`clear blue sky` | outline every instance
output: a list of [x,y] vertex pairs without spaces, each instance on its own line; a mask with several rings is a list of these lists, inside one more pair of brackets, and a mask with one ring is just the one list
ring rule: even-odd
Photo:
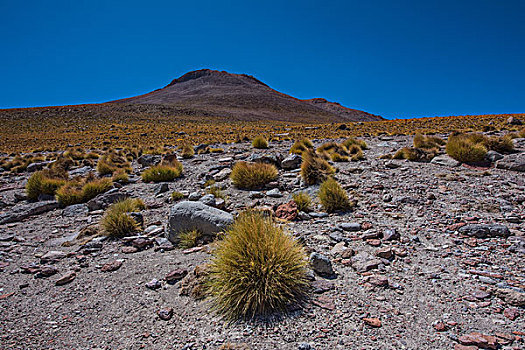
[[0,0],[1,21],[0,82],[0,108],[57,105],[101,102],[141,94],[163,86],[188,71],[204,68],[251,74],[276,89],[299,98],[321,97],[389,118],[474,114],[525,113],[525,0],[449,0],[322,1],[223,1],[118,1],[78,0],[16,1]]

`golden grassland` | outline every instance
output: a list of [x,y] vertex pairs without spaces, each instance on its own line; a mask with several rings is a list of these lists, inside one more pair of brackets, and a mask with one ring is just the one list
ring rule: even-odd
[[[185,143],[197,144],[202,143],[222,143],[252,140],[257,136],[261,136],[268,140],[296,140],[305,137],[313,139],[386,135],[397,135],[447,133],[454,131],[464,132],[489,130],[518,130],[522,127],[505,124],[510,114],[470,116],[441,117],[370,122],[346,123],[347,130],[339,129],[340,124],[311,124],[276,121],[252,121],[230,120],[226,117],[218,117],[191,115],[171,115],[157,111],[141,113],[121,111],[112,115],[91,114],[89,109],[81,109],[78,105],[69,107],[61,107],[0,110],[0,152],[6,153],[63,150],[69,147],[97,148],[108,147],[149,147],[180,146]],[[513,114],[517,119],[525,120],[525,114]],[[60,111],[55,114],[49,111]]]

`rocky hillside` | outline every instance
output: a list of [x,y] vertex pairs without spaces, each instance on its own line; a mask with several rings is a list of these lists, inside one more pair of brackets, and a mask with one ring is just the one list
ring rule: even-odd
[[294,122],[309,122],[313,123],[328,122],[371,121],[383,120],[383,118],[365,112],[344,107],[339,104],[329,102],[324,99],[301,100],[279,92],[251,76],[243,74],[234,74],[222,71],[204,69],[190,72],[174,80],[165,87],[146,94],[116,101],[113,103],[168,105],[200,111],[205,111],[209,114],[229,117],[234,120],[274,120]]
[[[152,183],[141,180],[143,171],[161,162],[161,155],[143,155],[133,160],[128,181],[114,179],[113,188],[84,203],[61,207],[52,196],[41,195],[38,202],[28,200],[24,187],[35,170],[51,165],[42,160],[18,174],[3,172],[0,177],[0,313],[2,348],[46,349],[282,349],[286,350],[331,349],[523,349],[525,345],[525,176],[525,138],[513,138],[514,151],[505,154],[491,153],[489,161],[481,165],[463,165],[438,150],[434,160],[413,161],[379,158],[413,144],[412,136],[363,137],[369,147],[355,161],[331,163],[337,170],[334,176],[351,198],[353,209],[328,214],[318,199],[319,185],[307,185],[300,176],[301,155],[289,155],[292,141],[272,141],[268,149],[254,149],[250,143],[201,145],[184,157],[176,150],[183,168],[182,176],[172,181]],[[231,221],[246,208],[257,208],[276,214],[285,230],[303,243],[308,253],[311,294],[305,304],[268,323],[260,320],[227,324],[211,311],[199,288],[204,264],[209,263],[215,243],[197,240],[194,247],[184,249],[174,244],[175,227],[198,220],[185,214],[187,208],[198,212],[202,229]],[[100,223],[110,203],[126,197],[143,198],[146,208],[132,215],[144,230],[113,240],[101,234]],[[233,185],[230,177],[234,164],[240,161],[273,163],[279,171],[277,179],[256,190],[243,190]],[[68,169],[70,177],[95,173],[96,162],[87,157]],[[310,212],[298,211],[291,194],[306,191],[313,199]],[[331,141],[345,140],[313,140],[315,146]]]

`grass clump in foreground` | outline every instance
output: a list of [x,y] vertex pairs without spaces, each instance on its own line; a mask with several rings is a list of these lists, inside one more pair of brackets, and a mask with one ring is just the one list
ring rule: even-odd
[[222,240],[218,241],[209,270],[206,286],[213,308],[227,320],[232,321],[239,319],[251,319],[257,316],[269,315],[278,312],[286,312],[289,306],[298,303],[304,299],[308,292],[307,269],[307,260],[304,250],[295,239],[287,234],[269,218],[257,212],[248,211],[241,214],[227,232]]
[[181,155],[183,159],[188,159],[193,157],[195,153],[194,147],[190,144],[188,143],[184,143],[181,147]]
[[278,178],[278,170],[274,165],[263,163],[251,163],[240,161],[235,164],[232,170],[230,177],[235,186],[242,189],[254,189],[259,188]]
[[484,160],[487,153],[487,148],[482,143],[485,139],[474,136],[476,134],[469,135],[459,134],[450,136],[446,145],[446,152],[449,156],[462,163],[476,163],[481,162]]
[[267,149],[268,147],[268,143],[266,139],[265,138],[261,136],[258,136],[253,140],[252,145],[253,147],[259,149]]
[[169,162],[165,162],[159,165],[150,168],[145,170],[141,175],[144,182],[161,182],[172,181],[182,175],[183,167],[181,163],[175,159],[173,159]]
[[318,195],[321,203],[326,211],[329,213],[332,213],[339,210],[347,210],[351,208],[351,203],[346,192],[334,178],[330,177],[323,182],[320,187]]
[[304,152],[301,167],[301,175],[304,181],[308,185],[313,185],[319,183],[323,181],[329,176],[335,173],[335,170],[328,162],[312,152]]
[[309,194],[305,192],[301,192],[297,193],[294,193],[292,197],[293,197],[293,200],[297,205],[298,212],[299,211],[307,212],[310,211],[310,207],[312,202],[312,200]]
[[127,213],[134,212],[138,212],[145,209],[145,203],[140,199],[131,199],[129,198],[115,203],[109,206],[101,220],[101,224],[104,230],[105,234],[111,237],[123,237],[129,234],[137,232],[140,230],[140,225]]

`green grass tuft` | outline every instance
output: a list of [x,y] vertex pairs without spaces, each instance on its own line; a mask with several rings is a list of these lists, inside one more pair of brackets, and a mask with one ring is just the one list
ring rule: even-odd
[[138,212],[146,208],[142,199],[129,199],[129,198],[115,203],[109,206],[101,220],[101,226],[103,227],[105,234],[111,237],[122,237],[140,231],[139,224],[127,213],[134,212]]
[[330,213],[341,210],[346,210],[350,209],[351,205],[349,198],[347,193],[334,178],[330,177],[323,182],[320,187],[318,195],[321,203],[326,211],[326,212]]
[[258,136],[253,140],[252,145],[253,147],[259,149],[267,149],[268,147],[268,143],[266,139],[265,138],[261,136]]
[[309,194],[305,192],[301,192],[293,194],[293,200],[297,205],[298,211],[308,212],[310,211],[310,207],[312,203],[312,200]]
[[266,184],[278,178],[278,170],[274,165],[263,163],[251,163],[240,161],[235,164],[232,170],[230,177],[235,186],[242,189],[255,189],[260,188]]

